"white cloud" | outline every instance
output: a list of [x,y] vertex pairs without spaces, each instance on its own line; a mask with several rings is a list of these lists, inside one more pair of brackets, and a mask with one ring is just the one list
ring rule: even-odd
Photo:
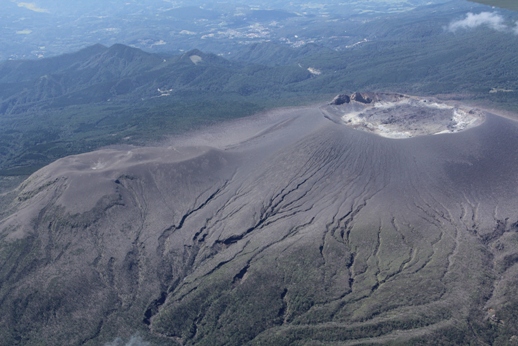
[[45,9],[38,7],[35,3],[31,3],[21,2],[17,4],[19,8],[20,7],[25,8],[32,11],[42,13],[48,13],[50,12],[46,9]]
[[486,26],[492,29],[499,31],[506,31],[509,29],[505,22],[504,18],[500,15],[496,13],[492,12],[482,12],[478,14],[474,14],[470,12],[467,14],[465,19],[460,20],[452,22],[449,26],[449,30],[453,32],[460,29],[471,29],[476,28],[482,26]]
[[513,29],[514,34],[518,35],[518,22],[516,22],[515,27]]
[[32,30],[28,29],[23,29],[25,30],[16,31],[16,34],[21,35],[28,35],[32,33]]

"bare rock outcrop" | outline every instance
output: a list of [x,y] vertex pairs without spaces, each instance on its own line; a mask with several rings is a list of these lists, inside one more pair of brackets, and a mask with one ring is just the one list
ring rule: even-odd
[[362,103],[366,104],[370,104],[373,100],[369,95],[365,93],[355,92],[350,97],[351,100]]
[[350,102],[351,99],[349,95],[345,94],[339,94],[332,100],[330,104],[333,105],[339,105],[351,103]]
[[333,99],[330,104],[333,105],[339,105],[348,104],[352,101],[354,101],[365,104],[369,104],[375,101],[376,101],[376,94],[368,93],[353,92],[350,96],[347,94],[339,94],[333,98]]

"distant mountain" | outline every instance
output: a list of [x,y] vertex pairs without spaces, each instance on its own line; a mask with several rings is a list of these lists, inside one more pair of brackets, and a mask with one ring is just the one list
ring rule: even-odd
[[294,13],[289,12],[280,10],[254,10],[248,13],[249,19],[260,21],[280,21],[285,20],[289,18],[297,17],[298,15]]
[[[53,58],[35,61],[24,61],[20,62],[8,61],[0,64],[0,83],[4,85],[9,84],[9,95],[0,95],[0,113],[16,113],[51,105],[56,102],[60,104],[66,99],[65,103],[71,104],[96,102],[103,101],[111,97],[110,94],[125,93],[138,86],[128,87],[127,84],[131,77],[147,72],[163,63],[163,59],[155,55],[149,54],[137,49],[121,45],[115,45],[109,48],[100,45],[96,45],[82,50],[76,53]],[[126,87],[120,87],[126,80]]]
[[308,44],[298,48],[294,48],[289,46],[269,42],[253,44],[243,49],[232,57],[235,60],[244,61],[252,63],[274,66],[296,64],[319,57],[326,56],[324,63],[334,55],[336,56],[340,54],[328,48],[326,48],[316,44]]
[[518,11],[518,4],[516,1],[512,0],[470,0],[470,1],[479,3],[491,6],[495,6],[498,7],[515,11]]
[[73,53],[45,59],[35,60],[12,60],[0,62],[0,82],[5,83],[12,83],[22,81],[29,81],[39,76],[51,73],[56,73],[71,67],[79,62],[105,52],[108,48],[102,45],[98,44]]
[[168,16],[178,19],[184,20],[186,21],[202,19],[210,20],[214,20],[222,16],[217,11],[203,9],[197,6],[187,6],[185,7],[180,7],[168,10],[161,13],[161,15]]
[[[13,114],[42,108],[122,99],[132,101],[163,95],[158,90],[210,90],[214,89],[239,92],[239,80],[245,80],[252,77],[242,65],[230,62],[214,55],[194,50],[180,56],[168,57],[147,53],[135,48],[117,44],[108,48],[98,45],[84,49],[76,53],[37,61],[7,61],[0,64],[0,113]],[[310,74],[306,70],[302,78],[309,78]],[[255,80],[259,88],[264,87],[260,85],[261,81]]]
[[[306,68],[297,66],[275,67],[226,60],[219,56],[195,49],[177,56],[153,54],[121,44],[110,46],[95,45],[74,53],[47,59],[19,61],[5,61],[0,63],[0,170],[15,167],[36,167],[64,155],[95,148],[100,145],[120,142],[123,138],[155,140],[162,135],[219,119],[247,115],[262,109],[257,100],[270,99],[263,104],[272,104],[292,93],[293,86],[315,78]],[[85,136],[93,143],[85,145]],[[152,127],[154,131],[139,130]]]

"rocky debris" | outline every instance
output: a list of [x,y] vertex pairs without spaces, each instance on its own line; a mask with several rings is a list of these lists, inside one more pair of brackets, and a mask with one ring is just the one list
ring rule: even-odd
[[366,94],[363,94],[358,92],[354,92],[350,97],[351,100],[362,103],[367,104],[371,103],[373,99]]
[[332,100],[330,104],[333,105],[341,105],[346,103],[349,104],[351,99],[349,95],[345,94],[339,94]]
[[368,93],[353,92],[350,96],[346,94],[340,94],[335,97],[331,102],[330,104],[333,105],[337,105],[348,104],[352,101],[354,101],[365,104],[369,104],[373,102],[377,95],[373,95]]

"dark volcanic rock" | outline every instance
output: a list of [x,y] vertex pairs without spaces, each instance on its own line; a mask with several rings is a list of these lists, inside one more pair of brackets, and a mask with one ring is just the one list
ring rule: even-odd
[[340,105],[344,104],[349,103],[351,99],[350,99],[349,95],[345,94],[339,94],[332,100],[330,104],[333,105]]
[[351,100],[362,103],[367,104],[371,103],[373,101],[371,97],[368,95],[363,93],[355,92],[350,97]]

